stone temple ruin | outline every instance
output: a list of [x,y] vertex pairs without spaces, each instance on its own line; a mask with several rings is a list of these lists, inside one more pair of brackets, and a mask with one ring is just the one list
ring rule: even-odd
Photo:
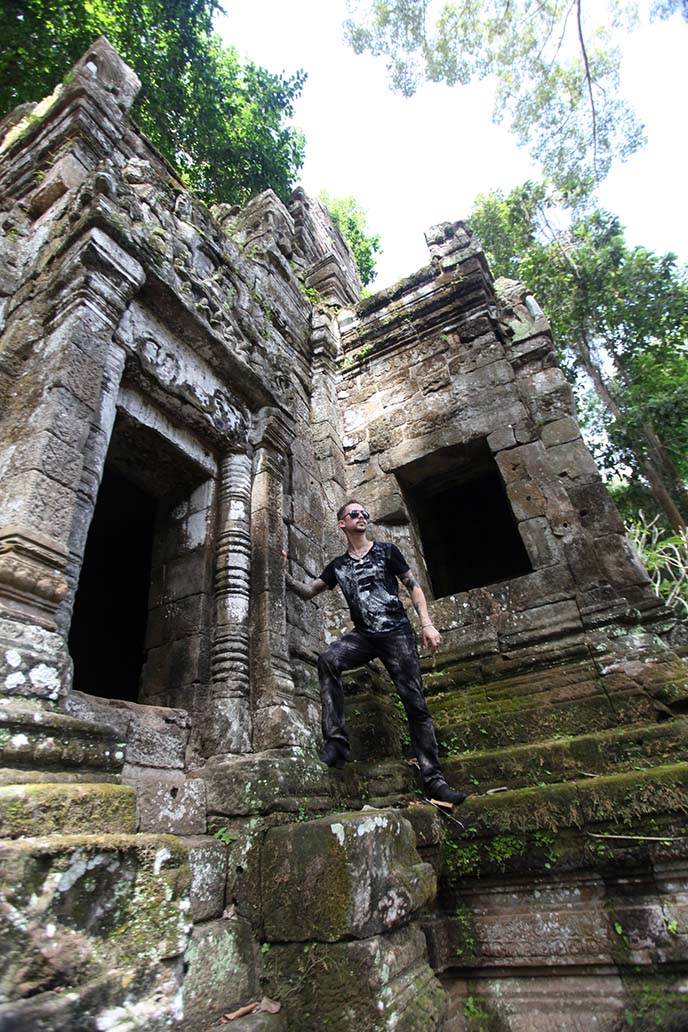
[[[533,1032],[688,1028],[688,755],[685,632],[654,596],[579,432],[569,387],[557,365],[546,319],[523,285],[492,279],[479,245],[460,221],[428,232],[429,265],[363,302],[352,257],[321,205],[297,189],[287,207],[269,190],[241,209],[199,204],[127,117],[139,80],[102,38],[47,101],[12,113],[1,126],[0,579],[2,954],[0,1026],[6,1030],[206,1032],[227,1014],[268,996],[282,1009],[239,1018],[229,1028],[284,1032]],[[418,572],[446,646],[426,667],[425,683],[450,779],[474,793],[451,822],[422,801],[406,754],[405,727],[381,671],[372,666],[350,676],[347,706],[356,761],[340,772],[318,762],[319,708],[314,658],[346,621],[340,597],[306,603],[286,592],[281,549],[287,545],[292,575],[305,580],[342,548],[333,513],[354,495],[373,512],[375,534],[400,546]]]

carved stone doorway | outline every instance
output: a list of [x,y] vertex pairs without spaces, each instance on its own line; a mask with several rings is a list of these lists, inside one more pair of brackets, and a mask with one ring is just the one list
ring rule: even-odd
[[88,538],[69,635],[69,648],[74,664],[74,688],[92,695],[135,702],[139,695],[139,684],[144,658],[156,509],[156,500],[122,475],[106,467],[101,484]]
[[204,468],[191,452],[120,410],[116,419],[84,551],[69,634],[69,646],[74,665],[74,688],[90,695],[119,700],[185,708],[209,682],[209,612],[212,595],[212,512],[214,501],[214,464],[209,456]]

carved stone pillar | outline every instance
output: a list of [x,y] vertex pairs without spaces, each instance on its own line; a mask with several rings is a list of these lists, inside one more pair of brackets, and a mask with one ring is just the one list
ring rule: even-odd
[[58,626],[66,636],[68,635],[89,531],[103,474],[104,466],[116,416],[116,405],[126,357],[124,349],[113,343],[107,351],[99,405],[84,450],[82,476],[77,494],[65,572],[68,589],[55,617]]
[[295,433],[289,417],[277,409],[265,408],[260,411],[249,439],[255,448],[251,511],[252,567],[251,610],[251,672],[254,749],[261,750],[305,743],[309,734],[294,705],[294,685],[290,671],[286,627],[286,605],[282,551],[284,543],[283,504],[284,478],[287,467],[287,451]]
[[[104,373],[113,332],[131,298],[144,280],[143,268],[99,229],[91,229],[67,252],[47,293],[53,303],[42,319],[42,332],[24,361],[0,428],[0,465],[3,470],[3,491],[0,497],[0,646],[20,641],[21,650],[0,649],[0,679],[11,695],[55,699],[69,674],[69,662],[63,636],[55,634],[57,609],[67,592],[66,572],[84,469],[84,456],[92,427],[97,423]],[[16,346],[14,328],[10,319],[6,333],[9,348]],[[46,678],[52,684],[49,694],[42,689]],[[17,327],[20,332],[22,312],[17,312]]]
[[227,454],[220,464],[220,481],[218,493],[218,514],[214,582],[214,621],[211,660],[211,682],[209,703],[198,717],[201,750],[205,756],[251,751],[250,679],[249,674],[249,624],[251,556],[251,459],[245,451]]

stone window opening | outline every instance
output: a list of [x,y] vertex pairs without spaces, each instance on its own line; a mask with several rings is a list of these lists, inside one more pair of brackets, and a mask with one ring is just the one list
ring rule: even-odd
[[533,568],[516,523],[500,473],[485,438],[465,444],[441,448],[396,470],[396,474],[422,547],[432,592],[436,599],[531,573]]

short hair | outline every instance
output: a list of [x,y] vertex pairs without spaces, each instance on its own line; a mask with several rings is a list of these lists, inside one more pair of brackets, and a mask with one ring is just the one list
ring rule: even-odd
[[344,513],[348,506],[353,504],[360,505],[362,504],[356,499],[349,499],[338,509],[337,514],[337,522],[341,521],[344,517]]

